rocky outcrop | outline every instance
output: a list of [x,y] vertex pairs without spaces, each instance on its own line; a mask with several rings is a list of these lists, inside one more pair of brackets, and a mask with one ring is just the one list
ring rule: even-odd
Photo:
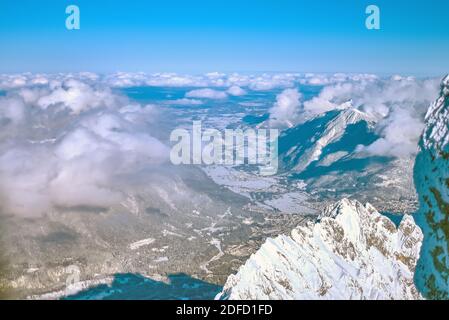
[[420,207],[415,217],[424,234],[424,240],[415,278],[416,285],[425,297],[431,299],[449,299],[449,293],[449,75],[443,80],[440,96],[431,106],[426,116],[426,127],[420,143],[420,151],[415,162],[414,175],[415,184],[419,197]]
[[237,274],[229,277],[222,292],[216,297],[220,299],[417,299],[421,297],[413,282],[413,276],[423,236],[421,231],[411,216],[405,216],[397,229],[392,221],[378,212],[369,203],[365,206],[358,202],[345,199],[324,210],[317,222],[295,228],[289,236],[283,235],[273,239],[268,239],[262,246],[239,270]]

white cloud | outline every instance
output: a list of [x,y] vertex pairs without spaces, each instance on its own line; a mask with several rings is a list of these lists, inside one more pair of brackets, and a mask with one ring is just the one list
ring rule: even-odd
[[377,75],[369,74],[346,74],[342,73],[328,74],[318,74],[308,73],[299,79],[299,83],[302,84],[320,86],[336,84],[346,82],[359,82],[372,81],[378,79]]
[[216,81],[207,77],[187,75],[182,75],[175,73],[158,73],[148,74],[141,72],[135,73],[120,72],[108,75],[107,75],[104,80],[106,84],[112,87],[133,87],[140,86],[173,87],[205,87]]
[[150,74],[142,72],[118,72],[102,76],[94,73],[86,72],[79,73],[57,74],[33,74],[29,73],[6,75],[4,74],[0,75],[0,89],[20,88],[39,85],[44,86],[52,82],[61,83],[67,80],[74,79],[79,80],[92,85],[102,83],[108,87],[120,87],[118,88],[141,86],[174,87],[204,87],[229,88],[233,86],[246,87],[250,90],[261,91],[283,88],[291,88],[298,84],[313,85],[328,85],[350,81],[370,81],[378,77],[368,74],[314,74],[280,73],[244,74],[234,73],[228,74],[216,72],[207,73],[202,75],[195,75],[172,73],[152,73]]
[[273,127],[282,127],[286,126],[289,127],[293,126],[297,119],[299,115],[301,105],[301,101],[302,95],[295,89],[285,89],[281,94],[277,95],[276,102],[273,107],[269,110],[270,116],[270,121]]
[[334,85],[324,87],[318,96],[315,97],[310,100],[304,102],[304,109],[305,117],[308,117],[319,114],[336,109],[342,104],[348,101],[353,99],[354,93],[354,87],[359,85],[348,82],[346,83],[338,83]]
[[23,100],[11,97],[0,97],[0,118],[1,122],[0,125],[4,126],[10,122],[16,124],[20,122],[24,119],[25,115],[25,103]]
[[264,75],[254,77],[250,79],[248,85],[250,89],[257,91],[266,91],[271,90],[277,88],[289,88],[294,86],[297,79],[298,75],[294,74],[273,74],[275,75],[267,74],[262,74]]
[[71,79],[75,79],[81,81],[91,84],[98,83],[100,76],[94,73],[88,72],[81,72],[79,73],[69,73],[61,74],[63,73],[53,74],[34,74],[30,73],[12,74],[0,74],[0,90],[5,90],[22,88],[29,87],[44,87],[48,85],[51,87],[54,85],[59,85],[63,82]]
[[218,79],[226,77],[226,74],[225,73],[215,72],[208,72],[210,73],[206,73],[205,76],[211,79]]
[[263,103],[259,102],[240,102],[239,105],[246,107],[259,107],[264,105]]
[[413,155],[417,150],[416,146],[423,127],[424,115],[429,105],[437,96],[440,79],[426,79],[422,80],[409,77],[394,76],[389,79],[382,79],[366,77],[353,78],[349,81],[335,84],[324,87],[318,96],[304,103],[303,117],[311,117],[341,107],[341,105],[350,100],[353,106],[369,114],[375,118],[379,119],[375,129],[381,138],[365,149],[360,147],[360,151],[368,152],[374,155],[396,156],[400,157]]
[[147,77],[148,76],[144,73],[133,73],[119,72],[106,76],[105,81],[109,86],[116,87],[127,87],[142,86],[146,85]]
[[235,85],[233,86],[231,86],[227,91],[228,94],[234,96],[243,96],[247,94],[247,92],[240,87]]
[[142,106],[136,103],[130,103],[126,97],[120,96],[101,85],[87,84],[94,78],[87,75],[82,75],[91,79],[85,80],[71,78],[57,79],[49,79],[48,84],[44,84],[8,91],[6,96],[0,98],[0,205],[2,212],[30,216],[38,215],[51,211],[53,207],[92,206],[104,207],[119,203],[126,195],[127,190],[132,187],[133,176],[139,175],[168,160],[169,149],[149,133],[155,131],[153,118],[158,114],[153,105]]
[[201,105],[204,103],[200,100],[196,99],[180,98],[182,99],[170,100],[168,100],[164,102],[165,104],[172,105],[190,105],[192,106],[197,105]]
[[106,88],[98,89],[77,80],[70,79],[53,89],[50,94],[40,97],[36,104],[44,110],[50,106],[62,106],[70,109],[73,113],[77,114],[88,109],[96,108],[105,106],[114,107],[119,103],[119,98],[111,93],[110,89]]
[[0,89],[7,89],[23,87],[23,86],[27,85],[28,79],[26,75],[18,74],[16,75],[2,75],[0,78]]
[[216,90],[208,88],[203,88],[205,89],[198,89],[187,92],[185,96],[188,98],[194,98],[213,99],[226,99],[228,95],[227,94],[226,92]]
[[421,117],[418,115],[413,115],[410,111],[400,107],[394,108],[389,116],[381,120],[378,124],[376,129],[381,137],[372,144],[366,147],[359,147],[359,151],[367,152],[373,155],[401,157],[406,157],[416,153],[418,149],[418,140],[424,128],[424,124]]

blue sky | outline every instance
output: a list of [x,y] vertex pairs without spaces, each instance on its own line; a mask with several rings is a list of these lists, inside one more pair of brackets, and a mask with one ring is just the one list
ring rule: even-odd
[[[240,72],[275,71],[319,72],[369,72],[385,74],[395,73],[425,75],[439,75],[449,72],[449,0],[412,1],[394,0],[225,0],[208,0],[120,1],[88,0],[68,1],[0,0],[0,72],[56,72],[79,71],[109,72],[120,71],[167,71],[197,73],[209,71]],[[379,5],[381,12],[381,30],[375,31],[365,29],[365,7],[370,4]],[[81,30],[68,31],[65,27],[65,7],[70,4],[78,5],[81,12]]]

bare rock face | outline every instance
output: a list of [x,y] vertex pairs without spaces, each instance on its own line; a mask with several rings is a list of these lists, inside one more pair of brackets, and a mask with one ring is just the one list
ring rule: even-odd
[[239,270],[237,274],[229,277],[222,292],[216,297],[220,299],[417,299],[421,298],[413,282],[413,277],[423,237],[422,233],[411,216],[405,216],[397,229],[392,221],[378,212],[369,203],[365,206],[358,202],[344,199],[323,211],[317,222],[295,228],[289,237],[285,235],[268,239],[262,246]]
[[431,106],[426,116],[426,127],[420,143],[420,151],[415,162],[414,175],[416,188],[419,195],[420,207],[416,215],[416,219],[424,234],[424,240],[415,278],[416,285],[425,297],[431,299],[449,299],[449,75],[442,82],[440,97]]

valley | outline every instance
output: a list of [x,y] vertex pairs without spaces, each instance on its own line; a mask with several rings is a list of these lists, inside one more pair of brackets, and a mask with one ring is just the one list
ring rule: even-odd
[[[9,227],[0,235],[8,265],[0,280],[0,286],[19,298],[45,299],[87,297],[120,298],[120,291],[131,292],[135,297],[157,299],[157,295],[140,295],[128,282],[143,288],[160,288],[164,295],[158,297],[189,298],[202,297],[199,290],[181,291],[183,280],[187,288],[198,286],[207,288],[207,299],[220,291],[230,275],[235,273],[270,239],[289,234],[292,229],[309,226],[330,206],[344,198],[372,204],[378,211],[404,215],[414,212],[418,205],[413,183],[414,153],[399,156],[375,153],[368,148],[383,137],[378,127],[382,121],[380,116],[363,110],[365,106],[342,100],[334,110],[307,116],[280,126],[278,153],[279,168],[275,175],[261,175],[257,163],[234,163],[230,165],[169,163],[167,152],[172,143],[170,133],[180,128],[187,132],[195,121],[201,121],[202,129],[262,129],[275,125],[269,111],[278,105],[287,91],[280,89],[246,92],[241,96],[230,96],[226,99],[204,99],[192,106],[186,97],[193,88],[153,87],[133,87],[97,92],[98,96],[113,95],[105,100],[110,106],[96,108],[82,115],[65,114],[57,108],[34,112],[35,125],[15,138],[30,145],[34,158],[55,153],[55,158],[47,159],[55,165],[26,164],[34,178],[40,183],[50,176],[49,188],[44,193],[27,185],[26,176],[18,176],[17,191],[31,190],[28,197],[37,204],[20,207],[20,197],[8,199],[12,205],[1,208],[0,223]],[[318,96],[319,90],[305,85],[298,88],[309,102]],[[57,189],[60,181],[74,181],[74,186],[66,189]],[[77,170],[92,169],[93,176],[78,175]],[[14,150],[6,156],[21,155],[22,150]],[[71,86],[89,86],[72,81]],[[14,131],[5,132],[5,142]],[[290,101],[290,105],[299,106],[300,102]],[[38,138],[29,139],[39,131]],[[7,163],[7,156],[0,163]],[[18,207],[20,214],[13,213]]]

